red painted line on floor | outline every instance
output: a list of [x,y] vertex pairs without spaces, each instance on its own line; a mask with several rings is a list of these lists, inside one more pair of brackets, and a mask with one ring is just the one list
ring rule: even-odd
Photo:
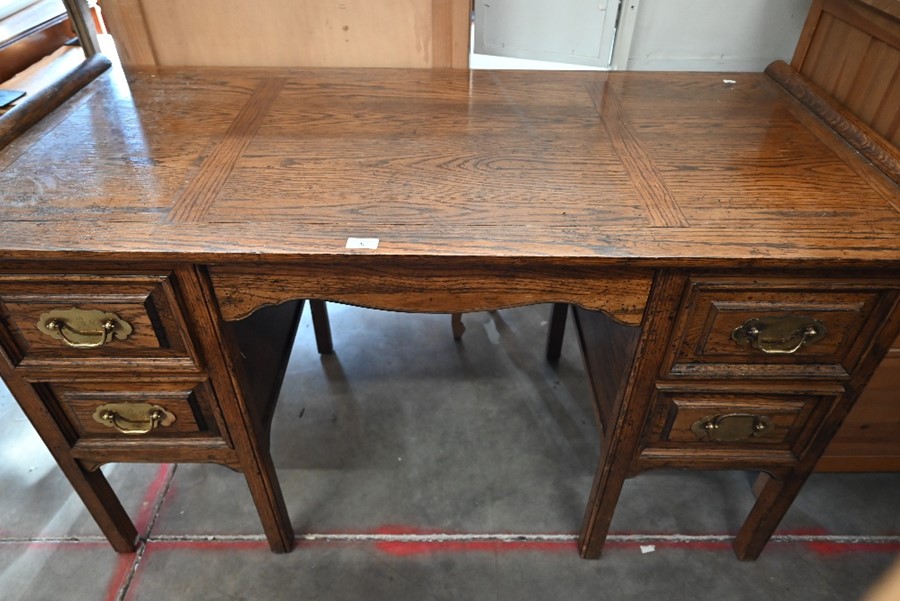
[[437,553],[460,553],[479,552],[504,553],[530,551],[545,552],[577,552],[577,545],[575,541],[510,541],[474,540],[472,541],[380,541],[375,543],[375,548],[384,553],[398,557],[405,557],[419,555],[429,555]]
[[[366,534],[387,535],[391,536],[414,535],[429,535],[452,534],[446,531],[441,531],[437,529],[427,529],[415,526],[396,524],[384,524],[372,531],[365,532]],[[358,530],[349,534],[360,534]]]
[[68,547],[80,549],[89,548],[110,548],[109,543],[105,541],[52,540],[42,541],[44,540],[30,541],[26,540],[4,541],[0,540],[0,545],[4,546],[21,545],[25,546],[30,549],[32,548],[36,549],[49,548],[63,550]]
[[[800,543],[816,554],[822,556],[832,556],[850,553],[900,553],[900,542],[848,542],[826,541],[805,541]],[[774,544],[778,544],[777,540]]]
[[[486,552],[499,553],[524,552],[564,552],[569,553],[578,551],[577,541],[548,541],[536,540],[514,541],[497,541],[491,540],[455,541],[381,541],[374,543],[377,549],[387,554],[401,557],[442,553]],[[695,550],[716,551],[731,550],[731,541],[658,541],[649,540],[641,542],[621,541],[607,541],[604,550],[621,549],[637,549],[645,545],[654,545],[657,549],[668,548],[685,548]]]
[[160,500],[160,496],[164,490],[174,470],[174,464],[161,464],[156,475],[149,485],[142,500],[140,512],[135,520],[135,526],[140,536],[145,537],[149,534],[148,529],[154,516],[154,511]]
[[[887,553],[894,554],[900,552],[900,542],[894,541],[841,541],[819,540],[773,540],[768,543],[766,548],[778,546],[800,546],[819,556],[831,556],[852,553]],[[604,549],[619,548],[637,548],[643,545],[653,545],[657,550],[668,549],[685,549],[697,551],[732,551],[732,540],[687,540],[679,541],[661,540],[655,541],[649,535],[647,540],[642,542],[620,541],[609,541],[604,545]]]
[[[686,532],[648,531],[610,531],[608,536],[615,537],[645,537],[649,539],[656,537],[677,536],[683,536],[687,537],[694,536],[726,538],[732,538],[736,536],[737,532],[708,532],[691,534]],[[817,537],[832,536],[832,532],[823,528],[798,528],[800,529],[779,530],[775,532],[774,536],[807,537]]]
[[[134,524],[140,538],[146,538],[149,534],[149,529],[154,519],[154,513],[160,503],[162,496],[175,468],[174,464],[161,464],[154,479],[150,483],[142,499],[140,510]],[[129,584],[128,595],[130,597],[138,578],[139,565],[134,565],[138,558],[135,553],[121,554],[109,582],[104,600],[109,601],[117,601],[124,585]]]
[[106,601],[116,601],[122,588],[127,582],[129,574],[133,568],[136,555],[132,553],[126,554],[118,554],[118,559],[103,598]]
[[460,532],[452,532],[447,530],[424,528],[416,526],[397,524],[385,524],[373,529],[336,529],[316,534],[323,536],[335,535],[344,536],[368,536],[377,535],[393,536],[416,535],[435,535],[458,534]]
[[687,549],[699,551],[729,551],[733,548],[730,540],[714,540],[710,541],[698,540],[676,541],[654,541],[650,540],[643,543],[627,543],[622,546],[640,547],[642,545],[652,545],[659,549],[669,548],[674,549]]
[[829,530],[819,527],[815,528],[809,527],[811,528],[802,528],[786,530],[779,530],[775,532],[774,536],[828,536],[833,534]]
[[144,554],[144,559],[152,553],[157,553],[162,551],[182,549],[203,550],[215,551],[216,550],[262,550],[269,551],[269,546],[266,541],[246,540],[165,540],[159,541],[149,540],[146,545],[146,550]]

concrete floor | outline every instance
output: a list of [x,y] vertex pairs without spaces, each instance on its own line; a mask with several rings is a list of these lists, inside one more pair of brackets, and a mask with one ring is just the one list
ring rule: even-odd
[[586,378],[571,330],[558,368],[542,360],[549,306],[465,315],[467,330],[461,345],[452,341],[448,315],[405,315],[330,305],[337,354],[319,359],[305,315],[273,426],[273,453],[299,545],[288,555],[270,554],[242,476],[215,465],[114,465],[103,467],[145,539],[137,554],[119,556],[109,548],[15,403],[0,389],[0,599],[191,599],[620,599],[857,600],[892,563],[900,548],[900,474],[814,475],[758,562],[738,562],[729,542],[752,503],[750,473],[654,471],[629,480],[614,518],[611,539],[600,561],[580,560],[574,547],[598,449]]

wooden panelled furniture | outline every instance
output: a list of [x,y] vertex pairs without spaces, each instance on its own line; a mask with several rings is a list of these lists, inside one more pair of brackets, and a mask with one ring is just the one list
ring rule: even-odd
[[8,15],[0,14],[0,82],[7,80],[54,51],[75,37],[65,9],[58,0],[43,0],[23,6],[17,3],[12,6],[13,10],[20,9]]
[[[857,125],[790,67],[777,62],[764,74],[474,72],[426,69],[149,69],[107,73],[0,152],[0,374],[116,550],[133,550],[137,533],[97,466],[112,461],[216,462],[243,472],[273,551],[289,551],[294,537],[268,449],[269,425],[303,300],[332,300],[401,311],[456,312],[548,302],[573,304],[602,432],[602,450],[581,537],[581,555],[599,557],[624,479],[655,467],[763,471],[756,503],[734,541],[738,557],[751,560],[760,552],[900,331],[900,226],[897,151],[863,124]],[[848,7],[900,21],[896,2],[844,0]]]
[[339,2],[323,2],[319,0],[189,0],[102,0],[105,19],[117,42],[119,55],[124,66],[261,66],[457,68],[467,68],[471,0],[343,0]]
[[[790,67],[802,75],[835,111],[845,107],[841,114],[850,122],[868,128],[872,146],[861,149],[877,162],[880,151],[897,154],[896,148],[900,145],[900,28],[897,23],[897,1],[893,0],[871,3],[871,7],[842,2],[816,0],[813,4]],[[900,471],[900,338],[898,338],[818,464],[817,471]],[[895,170],[891,176],[896,180],[900,175]]]
[[[100,23],[88,3],[82,0],[40,0],[0,21],[0,92],[14,90],[12,102],[0,102],[0,149],[41,119],[111,66],[111,61],[101,54],[96,33]],[[59,48],[64,38],[72,39],[76,33],[81,49]],[[40,71],[36,76],[27,76],[31,70]]]

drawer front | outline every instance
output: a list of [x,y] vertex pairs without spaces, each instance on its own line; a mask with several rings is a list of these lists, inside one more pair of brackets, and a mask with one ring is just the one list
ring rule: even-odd
[[815,377],[845,379],[853,369],[865,349],[864,344],[879,318],[891,308],[897,297],[896,289],[853,284],[791,279],[770,279],[696,278],[691,280],[676,328],[672,354],[664,370],[664,375],[712,377],[722,376],[761,377]]
[[72,274],[71,275],[0,276],[0,317],[6,332],[0,339],[7,353],[20,368],[57,368],[89,369],[98,367],[138,369],[198,369],[199,363],[169,278],[165,275],[120,276],[114,275],[93,276]]
[[47,385],[66,421],[72,424],[76,438],[107,438],[129,440],[189,437],[217,436],[219,432],[212,410],[212,395],[208,383],[187,383],[181,382],[149,383],[140,388],[134,385],[128,387],[102,382],[80,382],[73,384],[53,384]]
[[715,392],[670,391],[657,393],[654,416],[648,435],[648,446],[666,447],[675,446],[695,452],[699,449],[779,449],[788,450],[798,457],[818,425],[841,394],[836,391],[818,394]]

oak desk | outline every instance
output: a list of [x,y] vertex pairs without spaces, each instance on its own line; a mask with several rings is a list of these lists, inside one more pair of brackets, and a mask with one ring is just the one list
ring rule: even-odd
[[[396,70],[159,70],[124,75],[113,69],[0,153],[0,373],[116,550],[133,550],[137,532],[97,467],[111,461],[217,462],[244,473],[273,551],[289,551],[293,536],[268,449],[268,425],[304,299],[324,299],[404,311],[470,311],[546,302],[578,304],[579,328],[603,433],[602,453],[583,531],[581,554],[598,557],[624,479],[649,468],[754,469],[770,474],[734,546],[742,559],[756,557],[900,328],[900,221],[897,186],[766,74],[539,73]],[[366,248],[347,248],[350,238],[378,239]]]

